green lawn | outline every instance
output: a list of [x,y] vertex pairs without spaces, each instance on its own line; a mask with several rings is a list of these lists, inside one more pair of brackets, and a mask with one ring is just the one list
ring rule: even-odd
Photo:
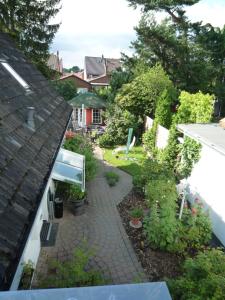
[[108,149],[103,149],[104,155],[104,159],[112,165],[121,169],[133,176],[141,174],[141,164],[144,159],[145,155],[144,151],[142,146],[136,146],[138,147],[133,147],[133,148],[129,154],[127,155],[124,153],[112,154],[112,152],[114,148]]

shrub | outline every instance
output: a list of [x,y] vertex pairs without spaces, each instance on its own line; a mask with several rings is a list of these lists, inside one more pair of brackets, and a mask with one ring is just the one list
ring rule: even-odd
[[138,207],[137,207],[133,209],[132,209],[130,213],[131,217],[134,218],[142,218],[143,216],[143,209]]
[[85,195],[86,195],[86,193],[82,191],[80,186],[77,184],[72,184],[71,186],[70,184],[69,192],[69,196],[72,198],[69,200],[74,201],[78,201],[84,199]]
[[116,145],[122,145],[126,144],[127,140],[128,132],[129,128],[133,128],[133,133],[137,138],[139,135],[140,127],[144,126],[143,125],[142,120],[139,120],[137,116],[132,114],[126,110],[125,109],[121,109],[119,106],[114,103],[112,103],[108,108],[105,114],[106,125],[107,125],[105,132],[99,139],[99,143],[101,147],[105,146],[108,147]]
[[114,145],[114,140],[110,134],[106,132],[104,134],[99,137],[98,142],[99,146],[103,148],[105,148],[110,147]]
[[157,140],[157,134],[158,124],[157,120],[154,120],[153,124],[151,129],[150,129],[146,132],[143,135],[143,144],[145,148],[146,151],[154,158],[156,157],[157,153],[157,148],[156,144]]
[[87,181],[91,179],[95,176],[97,169],[97,163],[95,158],[94,157],[92,146],[88,140],[84,137],[80,135],[76,135],[74,138],[67,140],[64,144],[64,148],[71,151],[81,154],[85,156],[85,173],[86,179]]
[[169,281],[169,288],[171,293],[174,300],[200,300],[204,299],[223,300],[225,293],[225,256],[224,252],[218,249],[211,249],[198,254],[195,258],[189,258],[185,261],[184,268],[184,275],[177,279]]
[[133,186],[135,191],[140,194],[143,194],[145,186],[145,180],[143,176],[144,175],[137,175],[133,176]]
[[146,189],[147,191],[147,200],[150,207],[150,216],[146,218],[144,228],[151,246],[152,247],[162,249],[160,250],[177,251],[174,247],[177,234],[178,221],[176,217],[176,205],[177,195],[175,182],[174,180],[158,179],[154,179],[149,181]]
[[212,236],[212,227],[211,222],[207,213],[203,211],[201,202],[199,202],[192,206],[191,211],[188,207],[184,209],[183,216],[181,222],[182,226],[180,228],[181,232],[179,234],[179,239],[183,246],[184,251],[188,253],[194,253],[200,250],[209,244]]
[[116,184],[119,180],[119,175],[113,172],[106,172],[105,175],[107,181],[110,187],[111,186],[115,186]]
[[39,288],[61,288],[78,287],[99,285],[103,285],[105,282],[101,274],[93,269],[88,268],[88,263],[90,259],[94,254],[92,250],[86,249],[88,248],[83,246],[75,249],[73,257],[71,260],[65,262],[61,262],[57,260],[51,260],[48,265],[48,268],[55,271],[54,274],[48,274],[45,278],[41,278]]

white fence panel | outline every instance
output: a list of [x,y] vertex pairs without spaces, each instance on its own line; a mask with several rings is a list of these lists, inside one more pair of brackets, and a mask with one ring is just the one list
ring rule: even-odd
[[[157,135],[157,142],[156,144],[158,149],[163,149],[167,146],[169,135],[169,130],[160,125],[158,126]],[[153,119],[149,118],[151,117],[146,117],[145,128],[147,130],[151,129],[153,124]]]

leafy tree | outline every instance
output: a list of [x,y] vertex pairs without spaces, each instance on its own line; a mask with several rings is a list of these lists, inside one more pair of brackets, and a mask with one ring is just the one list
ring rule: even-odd
[[74,66],[70,68],[63,68],[63,72],[69,73],[73,72],[76,73],[82,71],[78,66]]
[[[159,61],[174,83],[179,89],[194,93],[200,90],[206,93],[215,94],[219,100],[223,101],[223,109],[225,113],[225,103],[223,95],[225,91],[224,83],[225,71],[224,65],[225,49],[225,29],[214,28],[211,24],[202,25],[201,22],[191,23],[185,15],[185,7],[199,2],[199,0],[160,0],[156,1],[146,0],[127,0],[133,6],[141,5],[143,9],[143,16],[136,30],[138,39],[132,44],[136,51],[135,55],[139,59],[143,60],[150,66]],[[151,13],[159,11],[163,11],[167,13],[168,17],[164,19],[161,23],[157,23]],[[130,59],[131,64],[135,65],[137,59]]]
[[105,100],[110,103],[113,103],[115,99],[116,95],[123,85],[126,84],[132,80],[132,73],[129,71],[122,70],[118,69],[118,70],[112,72],[110,80],[110,86],[107,88],[102,88],[98,90],[97,91],[98,95]]
[[77,89],[74,83],[70,80],[58,80],[53,82],[53,85],[61,96],[67,101],[68,101],[75,97],[77,93]]
[[213,112],[214,99],[214,95],[204,94],[200,92],[193,94],[187,93],[189,92],[182,91],[179,97],[180,103],[179,107],[178,108],[176,119],[177,123],[183,124],[186,123],[208,123],[211,121]]
[[148,72],[142,74],[137,77],[130,83],[123,85],[123,86],[117,95],[115,100],[121,108],[128,110],[131,113],[138,116],[143,119],[146,116],[153,116],[155,111],[156,105],[159,98],[165,90],[173,90],[173,85],[169,78],[164,71],[160,65],[156,65],[156,66],[148,70]]
[[49,54],[49,47],[59,27],[59,24],[50,24],[50,19],[58,13],[60,0],[0,0],[0,30],[10,34],[16,41],[18,45],[28,58],[47,76],[49,76],[50,72],[46,64]]
[[109,146],[126,144],[127,140],[128,130],[130,127],[134,129],[134,134],[137,138],[140,134],[139,133],[141,124],[142,124],[138,118],[134,115],[129,112],[129,111],[122,109],[116,105],[112,105],[108,111],[106,113],[106,123],[107,127],[105,132],[99,139],[99,143],[101,147],[105,147]]
[[184,268],[184,274],[180,278],[173,280],[169,281],[169,288],[171,293],[174,300],[194,300],[192,299],[200,300],[205,299],[220,300],[224,299],[225,289],[225,253],[221,250],[213,249],[211,250],[207,250],[199,254],[193,258],[189,258],[185,261]]

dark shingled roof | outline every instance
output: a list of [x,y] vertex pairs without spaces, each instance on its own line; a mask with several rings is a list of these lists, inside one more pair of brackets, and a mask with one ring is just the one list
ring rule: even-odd
[[106,103],[94,93],[86,92],[88,93],[82,93],[75,97],[71,100],[68,103],[72,105],[73,107],[80,108],[82,107],[82,104],[84,104],[84,108],[92,108],[97,109],[104,108],[106,107]]
[[100,76],[105,74],[109,74],[113,71],[121,67],[121,63],[120,59],[115,59],[100,57],[95,57],[85,56],[85,66],[87,77],[90,75],[95,76]]
[[[59,96],[40,72],[30,63],[26,59],[6,34],[0,33],[0,274],[5,276],[5,282],[0,284],[0,288],[8,288],[12,279],[29,233],[53,164],[71,114],[71,107]],[[31,92],[27,93],[23,86],[2,66],[1,61],[4,60],[27,82],[30,87]],[[27,125],[28,107],[35,107],[35,113],[34,118],[35,126],[35,130],[33,130]]]

